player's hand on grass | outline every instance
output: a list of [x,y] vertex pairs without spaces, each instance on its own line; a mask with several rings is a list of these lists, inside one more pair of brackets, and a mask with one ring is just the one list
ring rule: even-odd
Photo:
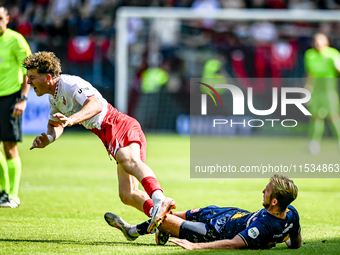
[[74,123],[73,123],[72,119],[60,113],[55,113],[53,116],[57,118],[58,118],[59,121],[63,126],[64,127],[68,126],[69,127],[73,126]]
[[41,135],[36,137],[33,142],[32,147],[29,149],[31,150],[35,148],[43,148],[47,146],[50,142],[48,137],[46,133],[41,133]]
[[169,241],[182,247],[182,248],[190,250],[196,249],[200,248],[198,246],[198,244],[190,242],[190,241],[183,239],[170,239]]

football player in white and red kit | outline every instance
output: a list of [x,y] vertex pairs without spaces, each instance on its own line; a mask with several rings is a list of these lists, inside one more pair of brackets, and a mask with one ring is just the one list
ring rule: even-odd
[[[49,93],[50,109],[50,114],[47,131],[34,139],[31,149],[45,147],[60,137],[65,127],[80,124],[95,134],[101,139],[109,154],[113,156],[117,162],[117,166],[119,185],[119,195],[123,203],[134,207],[152,218],[148,229],[149,233],[154,230],[163,218],[170,210],[175,208],[175,203],[173,199],[165,197],[152,169],[145,164],[146,156],[146,140],[140,125],[137,120],[119,111],[106,101],[98,91],[88,82],[77,76],[65,75],[60,75],[61,69],[60,60],[51,52],[38,52],[28,57],[23,61],[23,65],[27,70],[28,83],[39,97]],[[139,181],[144,188],[145,192],[138,189]]]

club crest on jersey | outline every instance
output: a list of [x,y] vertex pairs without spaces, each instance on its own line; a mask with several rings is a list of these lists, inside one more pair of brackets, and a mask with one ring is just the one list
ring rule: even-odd
[[64,96],[62,96],[61,99],[63,100],[63,104],[66,105],[66,100]]
[[114,148],[111,140],[108,147],[108,151],[110,154],[114,153]]
[[260,233],[258,229],[255,227],[251,228],[248,230],[248,236],[254,239],[256,239],[256,237],[258,237]]

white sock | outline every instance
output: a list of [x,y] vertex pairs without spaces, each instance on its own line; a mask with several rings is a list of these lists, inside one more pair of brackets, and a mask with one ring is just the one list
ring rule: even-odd
[[162,191],[161,190],[158,190],[154,191],[151,198],[152,198],[154,205],[155,205],[161,202],[166,198]]
[[132,236],[139,236],[140,235],[137,231],[137,225],[133,225],[129,230],[128,233]]

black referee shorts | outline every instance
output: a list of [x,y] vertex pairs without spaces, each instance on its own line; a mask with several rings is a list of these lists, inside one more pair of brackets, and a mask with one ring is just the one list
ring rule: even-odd
[[21,123],[22,117],[16,117],[18,118],[13,117],[13,113],[15,105],[19,99],[20,97],[21,91],[19,91],[11,95],[5,96],[0,97],[0,141],[8,141],[13,142],[22,141],[22,134]]

